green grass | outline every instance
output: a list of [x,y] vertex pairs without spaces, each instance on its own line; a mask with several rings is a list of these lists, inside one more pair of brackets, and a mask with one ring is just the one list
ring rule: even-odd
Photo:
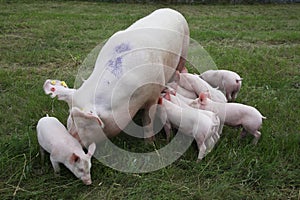
[[[109,38],[114,32],[125,28],[136,20],[165,5],[145,4],[115,4],[66,1],[59,2],[37,1],[32,2],[12,1],[1,1],[0,6],[0,134],[0,199],[188,199],[300,199],[300,193],[300,58],[300,5],[296,4],[285,5],[225,6],[191,6],[185,5],[169,6],[183,12],[190,26],[191,37],[204,46],[220,69],[229,69],[238,72],[244,79],[242,88],[237,101],[257,107],[268,119],[263,122],[262,137],[257,146],[251,144],[251,135],[244,140],[239,140],[239,130],[225,127],[218,145],[199,163],[195,162],[198,151],[194,143],[179,160],[165,168],[148,174],[129,174],[116,171],[93,159],[92,173],[93,186],[85,186],[66,169],[62,170],[61,177],[54,177],[49,159],[43,168],[40,163],[35,127],[38,120],[47,113],[58,118],[65,123],[68,115],[68,108],[66,103],[51,99],[43,94],[42,85],[47,78],[63,79],[72,87],[79,67],[90,51],[105,39]],[[112,139],[115,143],[138,152],[143,152],[145,148],[151,151],[151,147],[145,145],[143,141],[122,135]],[[163,146],[165,141],[162,133],[157,142],[158,146]]]

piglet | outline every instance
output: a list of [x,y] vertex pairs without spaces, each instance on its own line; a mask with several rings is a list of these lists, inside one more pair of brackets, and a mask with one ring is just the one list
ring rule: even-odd
[[197,98],[197,94],[192,90],[188,90],[184,88],[179,85],[174,81],[173,82],[167,83],[167,87],[174,89],[176,92],[177,93],[178,93],[187,98],[193,99]]
[[200,93],[199,98],[189,105],[193,107],[214,112],[219,115],[220,120],[224,122],[225,125],[234,126],[242,126],[243,128],[241,135],[243,138],[247,133],[247,132],[251,134],[255,137],[253,141],[256,145],[261,135],[259,131],[262,124],[262,119],[266,119],[258,110],[253,107],[247,105],[236,103],[223,103],[215,102],[208,98],[208,95],[205,93]]
[[166,97],[161,99],[161,105],[165,110],[167,116],[167,120],[173,125],[181,132],[187,135],[194,137],[197,143],[198,149],[199,147],[198,161],[202,159],[210,149],[207,149],[206,144],[206,140],[211,139],[213,134],[218,131],[219,124],[215,124],[208,116],[200,112],[196,109],[189,107],[185,107],[183,108],[175,104],[168,100],[166,100],[170,98],[165,96]]
[[[222,129],[223,124],[220,124],[220,120],[216,113],[214,113],[210,111],[205,110],[197,109],[198,112],[205,115],[211,119],[214,125],[219,124],[218,129],[218,131],[215,131],[212,136],[212,137],[207,139],[205,143],[207,143],[208,151],[209,152],[217,142],[219,140]],[[176,95],[169,93],[171,94],[166,93],[166,95],[172,103],[173,103],[183,108],[189,108],[187,109],[193,108],[188,104],[190,104],[195,100],[189,99],[179,94],[176,94]]]
[[225,94],[228,101],[235,101],[235,100],[240,89],[242,84],[242,78],[236,73],[232,71],[226,70],[208,70],[200,75],[200,79],[201,78],[207,82],[213,87],[217,87],[220,90]]
[[59,163],[63,163],[74,175],[83,181],[87,185],[92,184],[90,172],[91,164],[91,158],[95,151],[96,147],[95,142],[89,145],[87,154],[83,151],[82,147],[76,139],[70,135],[62,123],[56,118],[47,116],[40,119],[37,125],[37,136],[40,146],[42,161],[44,158],[44,151],[50,152],[50,159],[55,172],[55,173],[59,173],[60,171]]
[[178,84],[178,85],[190,91],[194,91],[194,93],[198,94],[201,92],[208,92],[213,100],[217,102],[223,102],[221,103],[227,102],[227,100],[224,94],[219,90],[215,88],[214,88],[205,81],[199,77],[199,75],[187,73],[179,73],[177,70],[176,72],[175,80]]

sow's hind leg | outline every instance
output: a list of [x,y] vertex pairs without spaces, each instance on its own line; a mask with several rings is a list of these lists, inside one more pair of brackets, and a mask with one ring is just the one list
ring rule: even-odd
[[160,130],[155,130],[154,132],[154,123],[157,110],[158,99],[159,99],[161,91],[165,88],[164,87],[162,84],[156,83],[158,84],[150,84],[146,86],[146,90],[148,94],[147,97],[148,100],[145,102],[143,106],[144,112],[142,116],[142,120],[144,132],[144,137],[146,142],[148,142],[152,143],[155,139],[155,133]]
[[184,23],[184,30],[183,35],[184,33],[182,44],[182,49],[179,62],[177,66],[177,70],[181,72],[188,72],[184,70],[187,70],[185,66],[188,52],[189,42],[190,44],[190,39],[189,34],[190,36],[188,25],[186,21]]
[[146,142],[153,142],[155,139],[153,128],[154,123],[154,119],[157,107],[157,105],[155,104],[150,105],[152,106],[147,106],[144,110],[143,117],[142,115],[142,120],[144,131],[144,137]]
[[185,72],[186,68],[185,66],[186,60],[186,59],[181,56],[178,64],[176,69],[180,72]]

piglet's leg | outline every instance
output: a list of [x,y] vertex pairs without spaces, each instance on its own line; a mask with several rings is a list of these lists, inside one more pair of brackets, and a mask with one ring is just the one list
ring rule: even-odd
[[41,160],[41,164],[43,167],[44,163],[45,151],[40,145],[40,150]]
[[52,158],[54,157],[50,156],[50,158],[55,174],[55,175],[59,175],[60,171],[60,169],[59,162],[55,161],[56,160]]
[[241,134],[240,135],[241,139],[245,138],[247,134],[246,130],[243,128]]
[[195,137],[199,151],[198,158],[197,162],[198,162],[204,158],[206,150],[206,146],[204,142],[205,138],[205,136],[204,138],[201,134],[200,136],[197,136]]
[[231,101],[232,99],[231,93],[230,93],[226,91],[226,97],[228,101]]
[[235,91],[231,93],[233,94],[231,95],[232,97],[232,101],[236,101],[235,100],[237,97],[237,92]]
[[259,131],[255,131],[253,135],[254,135],[255,138],[253,140],[253,144],[256,145],[261,136],[261,133]]
[[207,150],[206,150],[208,154],[211,150],[212,150],[216,142],[213,138],[214,137],[209,137],[211,138],[207,138],[205,142],[205,143]]
[[214,141],[218,141],[220,137],[217,131],[213,134],[213,136],[212,137]]

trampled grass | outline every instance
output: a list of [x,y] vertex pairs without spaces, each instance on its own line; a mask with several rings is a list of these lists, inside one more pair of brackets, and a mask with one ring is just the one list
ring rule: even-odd
[[[46,79],[51,78],[64,80],[72,87],[78,68],[91,50],[118,30],[124,29],[136,20],[165,5],[147,4],[109,4],[105,3],[64,1],[54,2],[37,1],[33,2],[11,1],[0,1],[0,101],[1,110],[0,119],[0,199],[188,199],[300,199],[300,193],[300,90],[300,4],[280,5],[228,6],[178,5],[168,5],[183,13],[189,24],[192,38],[199,42],[210,54],[218,68],[234,70],[244,78],[243,85],[237,101],[254,106],[260,110],[268,119],[263,122],[262,137],[257,146],[251,144],[252,136],[247,137],[244,141],[239,139],[239,130],[226,127],[216,147],[199,163],[195,163],[198,151],[194,143],[179,160],[166,168],[146,174],[129,174],[116,171],[93,159],[92,173],[93,181],[92,186],[85,186],[63,167],[61,177],[55,177],[49,160],[41,167],[35,128],[37,121],[47,113],[58,118],[65,124],[69,109],[65,103],[50,99],[43,93],[42,86]],[[139,152],[153,148],[145,145],[143,141],[124,135],[120,135],[112,140],[120,146]],[[166,144],[163,134],[157,140],[158,147]]]

